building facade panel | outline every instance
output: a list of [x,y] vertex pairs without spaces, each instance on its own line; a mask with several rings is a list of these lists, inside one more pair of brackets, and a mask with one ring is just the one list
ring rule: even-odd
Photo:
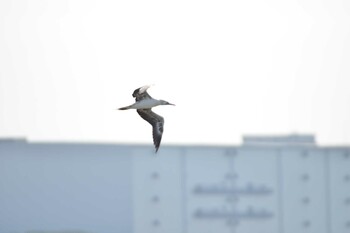
[[327,187],[326,166],[326,155],[323,151],[312,148],[303,147],[297,148],[293,147],[288,149],[283,149],[281,154],[282,158],[283,181],[282,184],[284,233],[288,233],[297,232],[324,233],[328,232],[329,224],[327,217],[327,198],[326,191]]
[[227,217],[225,214],[228,214],[230,210],[226,192],[227,184],[227,175],[230,174],[230,158],[227,154],[227,150],[220,148],[190,148],[186,150],[186,170],[186,197],[187,209],[186,213],[187,227],[187,233],[193,233],[200,232],[207,233],[224,232],[222,233],[230,232],[230,229],[233,223],[226,221]]
[[183,231],[182,214],[183,209],[182,202],[182,193],[181,154],[181,150],[169,148],[162,148],[162,153],[156,154],[152,150],[138,149],[132,149],[132,172],[133,214],[134,233],[147,233],[162,232],[177,233]]
[[123,233],[132,231],[131,218],[132,211],[131,206],[131,173],[129,169],[131,162],[127,148],[110,145],[105,145],[30,143],[23,141],[6,142],[0,141],[0,233],[7,233],[15,232],[26,233],[31,231],[44,232],[66,231],[111,233],[109,232]]
[[328,150],[329,170],[329,217],[331,220],[331,232],[350,232],[350,149],[341,149]]
[[280,209],[278,208],[279,202],[279,190],[277,162],[278,154],[278,150],[270,148],[252,147],[244,147],[239,149],[238,149],[233,162],[233,169],[237,175],[237,178],[234,184],[238,191],[237,212],[240,212],[244,216],[237,227],[237,232],[247,233],[252,232],[262,232],[260,233],[278,232],[280,223],[279,221]]

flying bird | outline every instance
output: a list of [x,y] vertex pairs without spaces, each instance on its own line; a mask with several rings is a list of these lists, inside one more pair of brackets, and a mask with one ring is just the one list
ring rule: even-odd
[[135,103],[131,105],[124,107],[118,109],[121,110],[136,109],[138,114],[152,126],[153,138],[153,142],[157,153],[160,146],[161,141],[164,127],[164,118],[157,114],[152,111],[152,108],[161,105],[174,105],[164,100],[160,100],[152,98],[147,92],[147,89],[151,86],[147,85],[134,90],[132,95],[135,99]]

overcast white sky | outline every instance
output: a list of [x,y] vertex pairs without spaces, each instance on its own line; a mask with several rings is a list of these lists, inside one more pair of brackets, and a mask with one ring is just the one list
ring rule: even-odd
[[105,1],[67,0],[59,1],[1,0],[0,5],[0,137],[24,137],[36,141],[81,141],[143,143],[152,143],[150,126],[133,111],[118,111],[114,109],[135,102],[131,95],[134,89],[146,84],[156,84],[148,91],[152,96],[175,103],[177,107],[161,106],[153,110],[165,118],[165,129],[162,143],[237,144],[245,134],[315,133],[320,144],[350,144],[350,1],[332,0],[279,1],[275,0],[258,1],[210,1],[206,0],[166,1]]

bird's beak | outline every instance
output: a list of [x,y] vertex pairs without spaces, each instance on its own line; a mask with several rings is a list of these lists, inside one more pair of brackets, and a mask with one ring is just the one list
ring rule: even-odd
[[169,103],[168,104],[168,105],[177,106],[175,104]]

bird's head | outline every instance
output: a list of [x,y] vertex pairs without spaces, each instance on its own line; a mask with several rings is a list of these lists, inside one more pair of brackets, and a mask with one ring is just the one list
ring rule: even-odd
[[160,104],[163,105],[171,105],[175,106],[175,104],[170,103],[164,100],[160,100]]

